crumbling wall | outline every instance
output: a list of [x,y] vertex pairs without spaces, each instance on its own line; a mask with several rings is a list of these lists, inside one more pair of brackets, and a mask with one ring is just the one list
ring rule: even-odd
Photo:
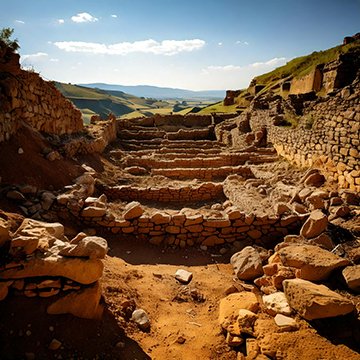
[[313,91],[320,91],[322,84],[323,75],[322,74],[322,69],[318,67],[316,67],[312,72],[304,76],[299,78],[295,78],[291,81],[290,90],[290,94],[300,94],[307,93]]
[[[52,83],[44,80],[38,74],[20,69],[19,61],[19,57],[14,55],[9,57],[4,51],[0,51],[0,98],[1,102],[0,117],[0,142],[9,139],[11,135],[15,133],[23,120],[34,128],[42,132],[59,135],[76,133],[83,129],[83,125],[81,113],[77,108],[58,91]],[[0,49],[3,50],[3,48],[0,43]]]

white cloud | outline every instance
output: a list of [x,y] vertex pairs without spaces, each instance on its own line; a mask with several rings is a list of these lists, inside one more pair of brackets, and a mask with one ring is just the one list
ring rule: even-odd
[[111,16],[112,18],[116,18],[119,17],[115,14],[112,14]]
[[22,55],[21,58],[22,62],[26,62],[24,61],[30,62],[42,60],[46,59],[48,56],[48,54],[43,52],[38,52],[38,53]]
[[97,22],[98,20],[99,19],[86,12],[83,13],[78,13],[78,14],[71,17],[71,19],[72,21],[77,23],[92,22]]
[[15,20],[15,23],[21,24],[25,24],[25,22],[21,20]]
[[249,42],[245,41],[241,41],[239,40],[234,43],[237,45],[247,45],[245,46],[249,45]]
[[50,62],[59,62],[59,59],[55,58],[50,58]]
[[200,49],[206,45],[204,40],[197,39],[187,40],[164,40],[160,42],[151,39],[132,42],[122,42],[109,45],[98,43],[71,41],[56,42],[53,44],[60,49],[69,52],[80,52],[96,54],[117,55],[126,55],[132,53],[146,53],[171,56],[183,52],[189,52]]
[[64,24],[65,22],[65,20],[63,19],[58,19],[57,22],[59,24]]
[[242,67],[233,65],[218,66],[214,66],[212,65],[202,69],[202,71],[203,73],[208,74],[212,72],[231,72],[238,71],[242,69]]
[[272,66],[283,65],[285,62],[286,58],[284,57],[276,58],[278,57],[271,59],[265,62],[257,62],[250,64],[251,67],[255,67],[255,68],[259,67],[268,66]]
[[224,44],[222,42],[218,42],[218,46],[222,46]]

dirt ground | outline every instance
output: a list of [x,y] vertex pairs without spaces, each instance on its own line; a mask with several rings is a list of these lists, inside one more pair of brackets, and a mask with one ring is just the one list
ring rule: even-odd
[[[219,256],[216,251],[212,254],[196,249],[163,249],[131,239],[120,239],[115,237],[109,240],[110,251],[105,260],[105,269],[102,281],[105,311],[102,320],[85,320],[66,315],[46,316],[46,307],[51,299],[37,300],[11,296],[0,303],[0,349],[1,359],[107,359],[140,360],[144,359],[171,360],[236,359],[236,351],[227,346],[217,320],[219,300],[226,295],[226,291],[233,286],[241,286],[233,277],[231,266],[228,259],[229,255]],[[294,333],[279,333],[272,319],[267,315],[261,315],[258,327],[258,338],[266,343],[270,350],[282,354],[278,359],[360,359],[357,355],[345,346],[335,346],[326,339],[321,337],[303,320],[300,332]],[[137,328],[129,319],[129,314],[135,307],[144,309],[150,318],[151,327],[149,332],[144,332]],[[177,282],[174,277],[175,271],[180,268],[193,272],[193,278],[189,285],[183,285]],[[53,339],[59,340],[62,344],[59,350],[48,350],[49,345]]]

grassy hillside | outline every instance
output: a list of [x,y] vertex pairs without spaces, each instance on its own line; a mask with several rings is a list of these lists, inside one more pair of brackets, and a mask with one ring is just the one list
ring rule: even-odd
[[264,85],[268,87],[280,80],[290,77],[295,77],[295,78],[304,76],[308,74],[318,65],[327,63],[336,59],[340,54],[344,54],[356,50],[360,50],[360,41],[356,41],[347,45],[341,45],[322,51],[312,53],[312,54],[296,58],[290,61],[286,64],[268,73],[255,77],[256,83]]

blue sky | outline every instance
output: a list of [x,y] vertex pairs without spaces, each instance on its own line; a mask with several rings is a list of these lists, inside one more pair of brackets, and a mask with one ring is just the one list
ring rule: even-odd
[[342,42],[343,37],[360,31],[360,0],[207,0],[102,0],[64,0],[60,1],[40,0],[1,0],[0,27],[14,27],[16,36],[19,40],[23,66],[32,67],[47,79],[76,83],[101,82],[129,85],[142,84],[175,87],[197,90],[212,89],[237,89],[246,87],[252,77],[274,69],[295,57],[336,46]]

